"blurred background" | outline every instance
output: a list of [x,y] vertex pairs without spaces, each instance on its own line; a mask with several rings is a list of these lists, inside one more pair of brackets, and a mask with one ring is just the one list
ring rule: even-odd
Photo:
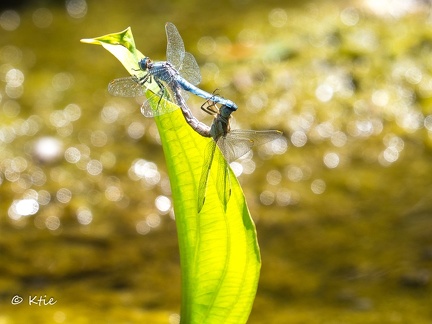
[[[432,323],[432,19],[428,0],[290,1],[228,0],[209,2],[195,0],[123,1],[23,1],[2,2],[0,13],[0,323],[178,323],[180,308],[180,268],[175,224],[165,163],[154,121],[141,115],[138,100],[112,97],[106,91],[109,80],[127,75],[120,63],[100,46],[81,44],[78,40],[118,32],[131,25],[138,49],[155,60],[165,60],[166,43],[164,22],[173,21],[184,38],[186,49],[196,56],[203,78],[201,87],[210,92],[217,88],[222,95],[236,102],[240,109],[234,115],[233,128],[282,130],[285,136],[271,152],[259,148],[231,165],[240,178],[257,229],[263,262],[260,283],[249,323]],[[209,124],[211,120],[200,111],[201,99],[192,98],[189,102],[197,117]],[[57,301],[53,306],[28,305],[28,296]],[[25,299],[21,305],[13,305],[12,299],[17,295]]]

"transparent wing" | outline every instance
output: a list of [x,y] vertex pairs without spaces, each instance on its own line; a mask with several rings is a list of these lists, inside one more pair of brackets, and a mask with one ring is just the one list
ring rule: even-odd
[[186,52],[181,66],[179,70],[181,76],[194,85],[198,85],[201,81],[201,77],[200,70],[198,64],[196,60],[192,54],[188,52]]
[[212,139],[207,145],[204,154],[204,161],[199,182],[198,191],[198,213],[200,212],[204,204],[207,185],[208,179],[214,156],[216,145],[216,144]]
[[253,146],[253,141],[247,138],[240,138],[242,139],[231,137],[230,133],[225,137],[221,137],[218,141],[218,145],[223,154],[225,158],[229,163],[237,159],[245,154],[250,151]]
[[233,130],[224,137],[222,137],[218,140],[218,144],[222,152],[226,159],[229,163],[237,159],[245,154],[250,151],[252,147],[261,145],[274,140],[280,138],[282,134],[282,132],[274,130],[259,131],[249,130]]
[[[184,101],[186,102],[189,97],[189,92],[188,92],[185,90],[181,89],[180,91]],[[181,103],[177,102],[178,105],[181,105],[179,104]]]
[[153,117],[165,114],[173,111],[179,108],[177,107],[179,106],[170,104],[170,102],[175,102],[172,94],[169,90],[165,86],[157,95],[154,91],[148,90],[147,95],[147,100],[145,100],[141,107],[141,112],[144,116],[149,117]]
[[143,96],[146,89],[138,82],[138,78],[134,77],[126,77],[120,78],[114,80],[109,83],[108,88],[108,92],[114,96],[127,97],[134,97]]
[[230,198],[231,194],[231,184],[229,175],[229,171],[227,162],[222,154],[217,154],[218,158],[218,164],[217,162],[218,167],[217,174],[217,190],[218,196],[220,201],[224,207],[224,210],[226,210],[228,202]]
[[194,85],[200,84],[201,79],[200,70],[198,65],[193,55],[185,51],[184,43],[175,25],[171,23],[167,23],[165,26],[167,37],[167,50],[166,55],[167,59],[184,78]]
[[184,43],[177,29],[174,24],[170,23],[166,23],[165,27],[166,31],[167,39],[167,49],[166,53],[167,61],[171,63],[179,71],[185,55]]
[[171,79],[171,81],[167,83],[164,82],[159,79],[166,89],[169,89],[172,95],[171,94],[172,102],[174,102],[178,104],[178,105],[182,104],[177,101],[173,99],[176,97],[172,94],[172,92],[177,91],[179,91],[185,102],[189,97],[189,92],[183,89],[178,83],[175,79]]

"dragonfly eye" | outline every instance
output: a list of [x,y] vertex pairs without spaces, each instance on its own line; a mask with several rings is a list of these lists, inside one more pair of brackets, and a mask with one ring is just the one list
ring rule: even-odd
[[150,58],[146,57],[142,59],[138,63],[141,70],[146,71],[151,63],[151,62]]

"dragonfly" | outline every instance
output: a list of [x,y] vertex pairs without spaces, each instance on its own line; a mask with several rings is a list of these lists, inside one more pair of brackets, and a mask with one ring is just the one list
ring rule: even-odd
[[254,130],[240,130],[242,129],[231,130],[229,121],[231,116],[232,110],[225,106],[217,107],[214,103],[207,107],[200,107],[206,112],[215,116],[211,126],[208,130],[207,137],[214,139],[207,144],[204,155],[204,161],[200,177],[198,188],[198,214],[204,206],[208,179],[212,165],[215,159],[216,145],[221,151],[222,155],[216,154],[218,158],[218,166],[216,180],[217,191],[219,199],[225,211],[231,195],[231,182],[228,164],[234,161],[249,152],[254,146],[258,146],[276,140],[282,136],[282,132],[275,130],[256,131]]
[[[144,72],[143,76],[139,77],[135,76],[120,78],[114,80],[109,83],[108,88],[109,93],[115,96],[130,97],[135,97],[144,96],[148,89],[157,91],[147,92],[147,96],[151,96],[141,105],[141,111],[144,116],[151,117],[157,116],[174,111],[177,107],[168,103],[168,101],[172,102],[181,108],[185,107],[177,101],[178,97],[173,90],[179,89],[183,98],[187,100],[189,93],[196,95],[205,99],[210,100],[226,107],[232,111],[237,110],[237,105],[230,100],[209,93],[197,87],[201,80],[201,76],[199,67],[194,57],[191,53],[185,51],[184,43],[175,25],[171,23],[166,23],[165,27],[167,38],[167,46],[166,55],[167,61],[161,61],[153,62],[149,57],[145,57],[138,62],[139,71]],[[157,104],[154,109],[154,103],[157,98]],[[154,88],[151,88],[154,82],[156,84]]]

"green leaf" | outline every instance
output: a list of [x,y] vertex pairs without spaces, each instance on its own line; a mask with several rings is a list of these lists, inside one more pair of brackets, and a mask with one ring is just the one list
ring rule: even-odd
[[128,28],[121,32],[106,35],[94,38],[86,39],[81,39],[81,42],[91,44],[101,45],[118,59],[123,65],[130,74],[135,75],[139,69],[138,63],[140,59],[144,57],[144,56],[140,51],[136,49],[134,40],[130,26]]
[[[229,168],[231,183],[231,197],[225,210],[218,197],[217,176],[218,163],[226,163],[218,148],[216,151],[207,186],[205,203],[199,214],[197,210],[198,186],[203,163],[205,148],[211,139],[199,136],[185,121],[179,108],[171,113],[165,114],[155,118],[160,135],[169,173],[173,197],[181,260],[182,282],[182,294],[181,323],[219,323],[245,323],[249,317],[257,287],[261,262],[255,227],[246,204],[243,192],[232,170]],[[96,38],[83,40],[85,43],[100,44],[118,58],[130,73],[136,75],[137,62],[144,56],[135,47],[130,27],[125,31]],[[152,94],[148,91],[148,98]]]

